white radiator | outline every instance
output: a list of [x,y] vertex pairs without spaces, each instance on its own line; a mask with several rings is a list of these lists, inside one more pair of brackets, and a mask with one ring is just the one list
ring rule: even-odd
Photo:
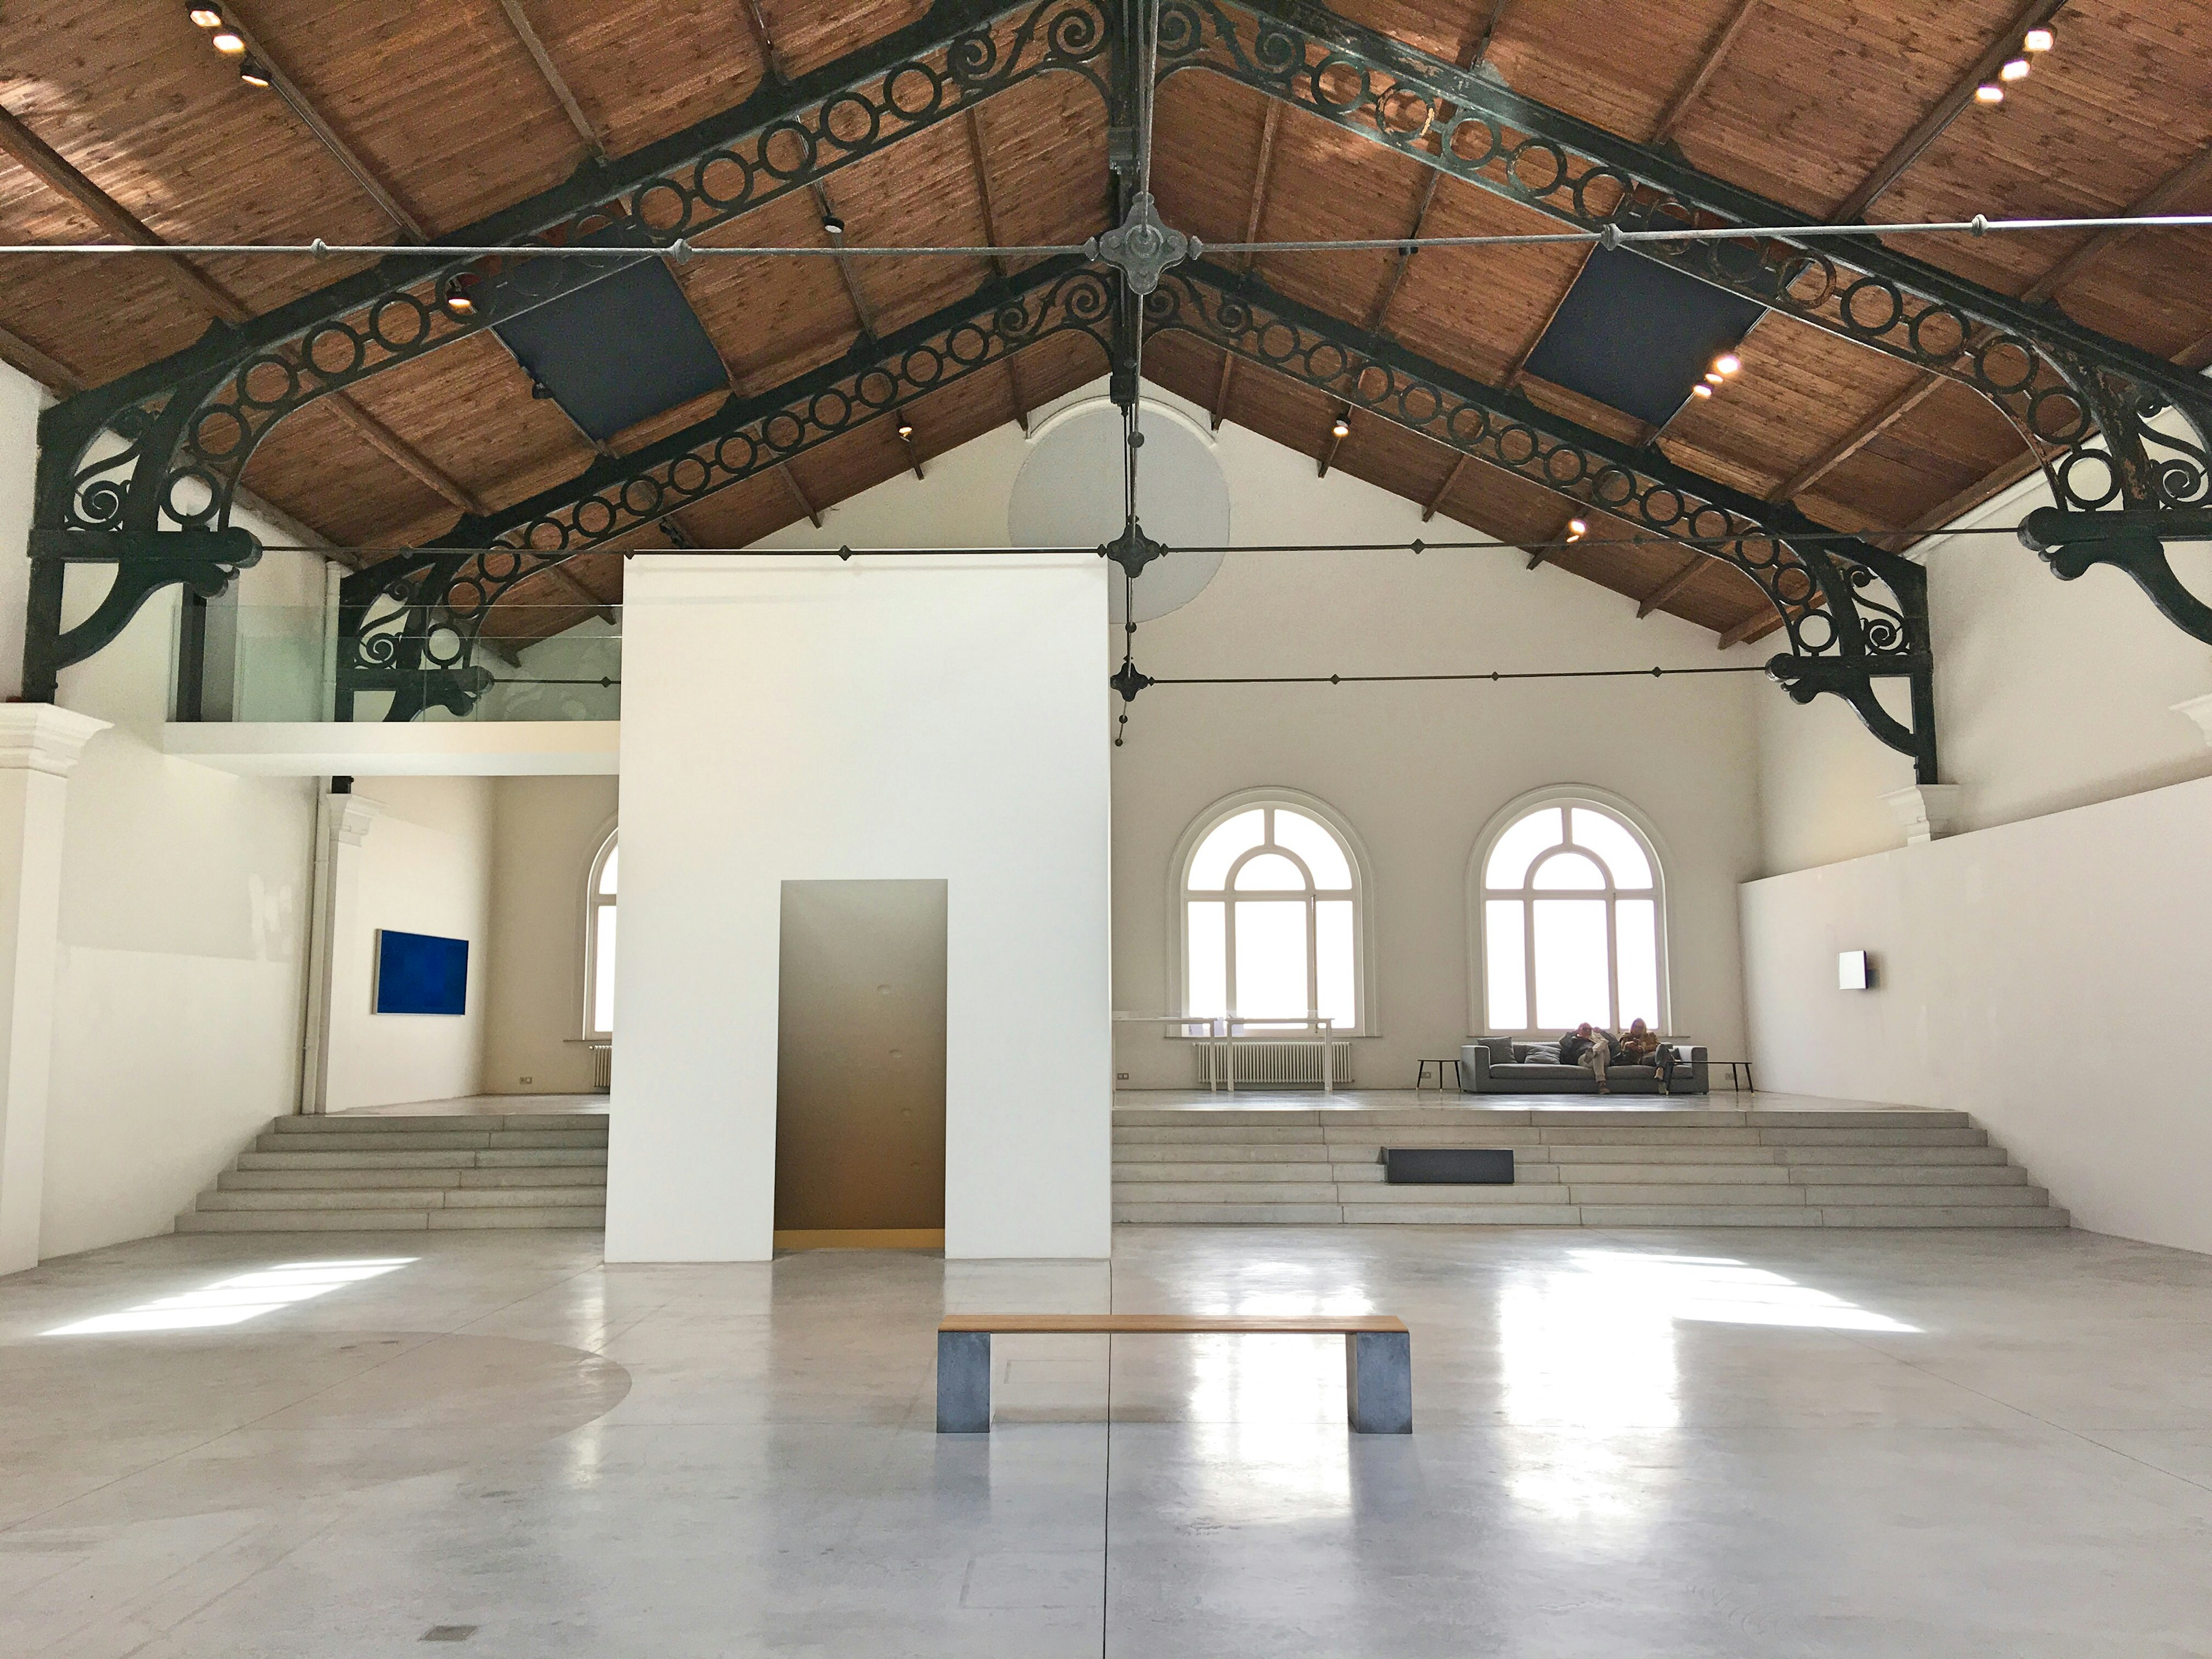
[[611,1092],[611,1043],[593,1044],[591,1048],[593,1068],[593,1085],[595,1091],[604,1093]]
[[[1322,1048],[1319,1039],[1300,1041],[1238,1041],[1235,1046],[1233,1079],[1236,1085],[1322,1085]],[[1230,1079],[1224,1074],[1226,1047],[1219,1042],[1201,1042],[1198,1048],[1200,1086],[1212,1087]],[[1352,1042],[1342,1039],[1334,1041],[1331,1083],[1340,1087],[1352,1083]]]

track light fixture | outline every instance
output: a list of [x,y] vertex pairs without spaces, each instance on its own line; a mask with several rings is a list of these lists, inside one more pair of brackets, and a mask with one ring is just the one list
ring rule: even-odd
[[267,88],[270,83],[270,77],[266,69],[254,58],[249,55],[241,61],[240,70],[240,79],[247,85],[258,88]]
[[902,417],[896,429],[897,436],[902,441],[910,441],[914,434],[915,429],[909,422]]
[[205,29],[212,29],[220,27],[223,21],[221,11],[212,7],[192,3],[187,7],[187,15],[192,24]]
[[1571,542],[1579,540],[1588,533],[1589,527],[1586,520],[1580,518],[1575,518],[1569,520],[1567,540]]
[[466,291],[467,284],[465,278],[457,276],[447,280],[441,296],[441,303],[451,314],[461,317],[472,316],[477,309],[474,302]]
[[2005,95],[2002,87],[1996,82],[1983,82],[1977,88],[1974,95],[1977,101],[1985,106],[1994,106],[2002,103]]
[[1348,420],[1340,416],[1333,423],[1331,430],[1334,437],[1340,441],[1349,435]]
[[236,55],[244,53],[247,50],[243,38],[231,29],[222,28],[210,37],[210,42],[217,51],[227,55]]
[[1701,382],[1692,386],[1691,389],[1692,395],[1703,398],[1710,398],[1712,395],[1712,387],[1709,385]]
[[1725,377],[1717,370],[1708,372],[1704,378],[1707,384],[1717,386],[1724,383]]
[[846,233],[846,226],[842,217],[831,213],[824,216],[822,228],[825,234],[834,239],[842,239]]
[[1715,360],[1713,368],[1723,376],[1733,376],[1741,368],[1741,358],[1733,352],[1723,354]]
[[2031,72],[2031,64],[2026,57],[2016,57],[2003,64],[1999,71],[2000,80],[2006,82],[2014,82],[2024,78]]
[[2027,31],[2023,40],[2023,49],[2029,53],[2039,53],[2051,51],[2056,44],[2053,33],[2049,27],[2037,27]]

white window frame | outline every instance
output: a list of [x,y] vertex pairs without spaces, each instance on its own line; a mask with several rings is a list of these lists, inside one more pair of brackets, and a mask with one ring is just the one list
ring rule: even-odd
[[605,863],[618,848],[619,827],[611,825],[605,832],[588,866],[583,888],[580,1030],[584,1040],[598,1042],[612,1040],[612,1030],[597,1029],[595,1022],[599,914],[603,908],[618,908],[619,894],[604,895],[599,890]]
[[[1549,848],[1533,861],[1520,890],[1488,890],[1484,877],[1492,850],[1506,832],[1531,814],[1552,806],[1595,809],[1615,819],[1637,838],[1653,870],[1653,884],[1649,890],[1616,888],[1609,865],[1589,848],[1574,848],[1607,872],[1606,907],[1609,1028],[1619,1030],[1619,972],[1616,917],[1619,900],[1648,898],[1654,900],[1659,1032],[1673,1031],[1666,883],[1670,855],[1653,824],[1638,808],[1617,794],[1589,786],[1561,785],[1530,792],[1508,803],[1489,820],[1476,840],[1466,872],[1469,1032],[1534,1039],[1552,1031],[1533,1024],[1521,1030],[1497,1030],[1488,1024],[1487,899],[1530,899],[1537,868],[1565,848]],[[1534,911],[1523,909],[1523,971],[1528,1019],[1535,1019]],[[1573,896],[1547,890],[1547,898]]]
[[[1334,837],[1346,857],[1352,874],[1354,1027],[1335,1031],[1336,1036],[1376,1036],[1381,1034],[1372,929],[1374,884],[1370,860],[1361,839],[1343,816],[1322,799],[1299,791],[1278,787],[1246,789],[1215,802],[1193,820],[1176,846],[1169,867],[1167,892],[1169,1010],[1176,1014],[1188,1013],[1188,934],[1186,906],[1193,896],[1187,885],[1191,865],[1206,837],[1228,819],[1258,808],[1282,807],[1318,821]],[[1307,878],[1310,996],[1318,969],[1314,905],[1322,898],[1341,898],[1341,890],[1316,890],[1309,870]],[[1233,952],[1233,918],[1224,914],[1224,948]],[[1302,896],[1288,890],[1273,894],[1248,893],[1246,898],[1290,899]],[[1224,879],[1231,884],[1248,854],[1240,854]],[[1304,863],[1285,848],[1274,850],[1305,869]],[[1258,1012],[1272,1016],[1297,1011],[1267,1010]],[[1234,887],[1223,890],[1233,904]],[[1223,894],[1196,894],[1202,900]],[[1233,981],[1233,953],[1228,960]]]

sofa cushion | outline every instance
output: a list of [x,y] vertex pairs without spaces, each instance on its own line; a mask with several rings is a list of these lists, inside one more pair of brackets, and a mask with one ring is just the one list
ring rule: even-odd
[[1515,1046],[1509,1037],[1480,1037],[1474,1040],[1474,1046],[1478,1046],[1486,1050],[1490,1065],[1493,1067],[1515,1063]]
[[1516,1062],[1527,1064],[1560,1065],[1559,1048],[1558,1042],[1513,1045]]
[[1490,1076],[1502,1079],[1539,1080],[1589,1076],[1588,1069],[1553,1063],[1516,1062],[1513,1064],[1490,1067]]

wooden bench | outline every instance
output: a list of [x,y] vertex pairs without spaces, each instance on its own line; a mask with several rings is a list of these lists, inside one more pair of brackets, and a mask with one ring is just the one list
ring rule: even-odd
[[1389,1316],[1307,1316],[1285,1317],[1176,1314],[1042,1315],[963,1314],[945,1316],[939,1326],[937,1375],[939,1434],[986,1434],[991,1430],[991,1334],[1342,1334],[1346,1340],[1348,1418],[1353,1433],[1411,1433],[1410,1332],[1401,1319]]

